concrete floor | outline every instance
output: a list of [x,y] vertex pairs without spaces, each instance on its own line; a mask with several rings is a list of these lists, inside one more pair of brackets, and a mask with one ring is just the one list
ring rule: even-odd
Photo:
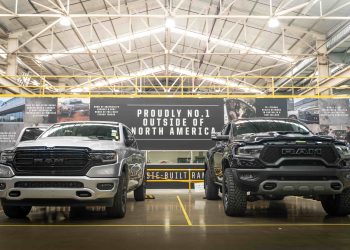
[[350,217],[342,218],[326,217],[319,202],[290,196],[283,201],[261,201],[249,204],[247,216],[239,218],[230,218],[223,213],[222,201],[206,201],[201,193],[173,190],[151,190],[147,192],[155,195],[155,199],[142,202],[136,202],[129,196],[127,216],[123,219],[106,219],[102,210],[97,208],[93,210],[90,209],[79,218],[70,218],[68,208],[35,208],[27,219],[13,220],[7,219],[4,214],[0,212],[0,249],[8,250],[13,249],[33,249],[37,250],[64,249],[161,249],[290,249],[350,249]]

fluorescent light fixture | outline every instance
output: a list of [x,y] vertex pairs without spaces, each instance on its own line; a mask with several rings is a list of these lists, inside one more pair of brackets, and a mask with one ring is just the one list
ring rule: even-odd
[[[194,76],[200,79],[217,84],[226,86],[227,84],[232,87],[236,87],[244,92],[249,93],[255,93],[262,94],[263,92],[249,85],[243,83],[239,83],[235,81],[222,78],[207,77],[201,74],[197,74],[197,73],[187,69],[171,65],[168,66],[168,71],[182,75],[190,76]],[[132,73],[127,77],[110,78],[106,80],[97,80],[91,85],[91,89],[98,87],[108,86],[130,80],[134,78],[149,75],[151,75],[165,71],[165,65],[161,65],[155,67],[142,70]],[[86,82],[71,90],[72,93],[78,93],[84,91],[85,89],[84,85],[90,83]]]
[[165,23],[165,27],[169,28],[173,28],[176,27],[176,23],[174,18],[169,16],[169,17],[166,18]]
[[[127,42],[137,39],[151,36],[165,31],[165,27],[161,27],[159,28],[147,30],[141,32],[137,32],[131,35],[126,35],[118,37],[120,38],[111,39],[107,39],[97,43],[92,43],[88,44],[89,51],[90,50],[97,50],[101,48],[114,45],[124,43],[122,42]],[[45,55],[37,57],[38,60],[44,61],[48,61],[59,58],[66,57],[68,54],[65,53],[80,53],[86,51],[86,47],[78,47],[76,48],[70,49],[66,51],[62,51],[62,54],[59,54]]]
[[59,23],[61,24],[59,25],[65,26],[66,26],[66,27],[71,25],[71,21],[69,17],[67,16],[62,16],[60,19]]
[[81,88],[75,88],[70,91],[74,93],[79,93],[83,91],[83,89]]
[[[96,43],[90,43],[87,47],[91,50],[97,50],[103,47],[110,46],[123,43],[142,38],[165,32],[165,27],[157,27],[159,28],[149,29],[141,32],[137,32],[133,34],[120,36],[119,38],[103,40],[103,41]],[[222,46],[236,49],[240,51],[246,52],[250,52],[258,54],[277,60],[287,62],[294,62],[294,58],[282,55],[271,55],[270,52],[261,49],[250,47],[237,43],[212,36],[209,40],[213,43],[217,43]],[[38,60],[45,61],[49,61],[55,59],[64,57],[70,54],[66,53],[79,53],[87,50],[83,47],[77,47],[66,51],[62,51],[62,54],[45,55],[37,57]],[[207,41],[209,36],[196,32],[182,29],[175,27],[172,28],[172,33],[176,33],[188,37],[205,41]]]
[[268,22],[268,26],[271,28],[276,28],[280,26],[280,24],[279,20],[275,17],[271,17]]
[[41,84],[36,80],[32,80],[32,82],[31,82],[33,86],[38,86]]
[[[151,68],[135,72],[126,77],[123,77],[109,78],[106,80],[100,80],[99,78],[95,79],[95,80],[91,86],[91,89],[106,86],[115,84],[130,80],[134,78],[147,75],[151,75],[157,73],[162,72],[166,69],[165,68],[164,66],[160,66],[152,68]],[[85,82],[80,85],[76,88],[71,89],[71,92],[75,93],[84,91],[84,88],[80,88],[83,86],[89,83]]]
[[224,85],[224,86],[228,85],[231,87],[236,87],[244,92],[263,93],[263,92],[257,89],[253,88],[249,85],[245,85],[243,82],[240,86],[245,88],[240,88],[239,83],[235,82],[237,81],[228,80],[221,78],[207,77],[201,74],[197,74],[197,73],[186,69],[177,67],[170,65],[169,64],[168,70],[177,73],[189,76],[195,76],[206,81],[215,83],[220,85]]
[[[268,52],[264,50],[256,48],[250,47],[237,43],[236,43],[218,38],[212,36],[210,39],[211,42],[220,44],[222,46],[233,48],[239,50],[243,52],[251,52],[265,56],[276,60],[289,62],[293,62],[295,60],[292,58],[287,56],[277,55],[272,55]],[[184,30],[179,28],[175,28],[171,30],[174,33],[180,34],[180,35],[184,33],[189,37],[196,39],[201,39],[199,40],[207,41],[208,37],[205,35],[196,32]]]

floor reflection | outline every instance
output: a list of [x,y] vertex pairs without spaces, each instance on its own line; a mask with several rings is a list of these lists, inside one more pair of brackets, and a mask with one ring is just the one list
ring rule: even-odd
[[111,219],[107,218],[104,207],[86,207],[88,208],[73,211],[68,207],[34,207],[29,216],[25,219],[16,220],[7,218],[1,211],[0,216],[0,225],[13,224],[109,224],[164,225],[182,225],[187,223],[177,200],[176,196],[179,195],[191,220],[194,225],[211,225],[240,224],[293,223],[309,223],[346,224],[350,223],[350,217],[333,217],[327,216],[322,207],[320,202],[308,199],[304,199],[299,197],[288,197],[281,201],[265,201],[249,202],[246,216],[242,217],[229,217],[224,214],[222,200],[210,201],[203,199],[204,195],[201,193],[189,193],[181,191],[174,193],[158,192],[154,190],[151,191],[157,198],[143,202],[135,202],[133,198],[129,197],[127,204],[127,216],[123,219]]

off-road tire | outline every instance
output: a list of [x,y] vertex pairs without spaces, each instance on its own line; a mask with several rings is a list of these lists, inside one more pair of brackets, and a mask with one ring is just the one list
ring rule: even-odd
[[108,217],[111,218],[122,218],[125,216],[126,212],[127,191],[128,180],[127,179],[127,174],[123,170],[122,174],[119,179],[119,183],[117,192],[113,200],[113,205],[110,207],[106,207],[106,212]]
[[212,177],[209,169],[208,168],[205,172],[204,180],[205,194],[207,200],[218,200],[219,198],[219,194],[218,196],[219,189],[218,185],[215,184]]
[[138,188],[134,190],[134,199],[137,201],[144,201],[146,197],[146,183],[145,179],[146,177],[144,174],[144,178],[142,183]]
[[335,216],[346,216],[350,214],[350,189],[345,189],[341,194],[333,195],[322,196],[320,197],[321,203],[324,209],[328,215]]
[[26,218],[27,216],[30,212],[32,207],[30,206],[11,206],[3,205],[3,210],[6,216],[10,218]]
[[247,193],[240,188],[235,182],[234,179],[234,175],[231,168],[227,168],[224,173],[223,184],[223,196],[224,210],[227,216],[244,216],[246,211],[247,205]]

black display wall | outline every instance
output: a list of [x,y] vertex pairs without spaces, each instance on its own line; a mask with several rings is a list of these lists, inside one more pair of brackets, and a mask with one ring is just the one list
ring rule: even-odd
[[21,129],[26,126],[49,124],[66,121],[116,121],[123,122],[132,129],[139,143],[140,148],[144,150],[205,150],[213,145],[210,136],[214,131],[220,131],[225,123],[230,120],[253,117],[297,118],[304,122],[315,133],[326,133],[330,129],[337,130],[339,135],[343,134],[350,121],[350,114],[349,99],[289,99],[273,98],[219,99],[193,98],[180,99],[116,98],[0,98],[0,150],[13,146]]

